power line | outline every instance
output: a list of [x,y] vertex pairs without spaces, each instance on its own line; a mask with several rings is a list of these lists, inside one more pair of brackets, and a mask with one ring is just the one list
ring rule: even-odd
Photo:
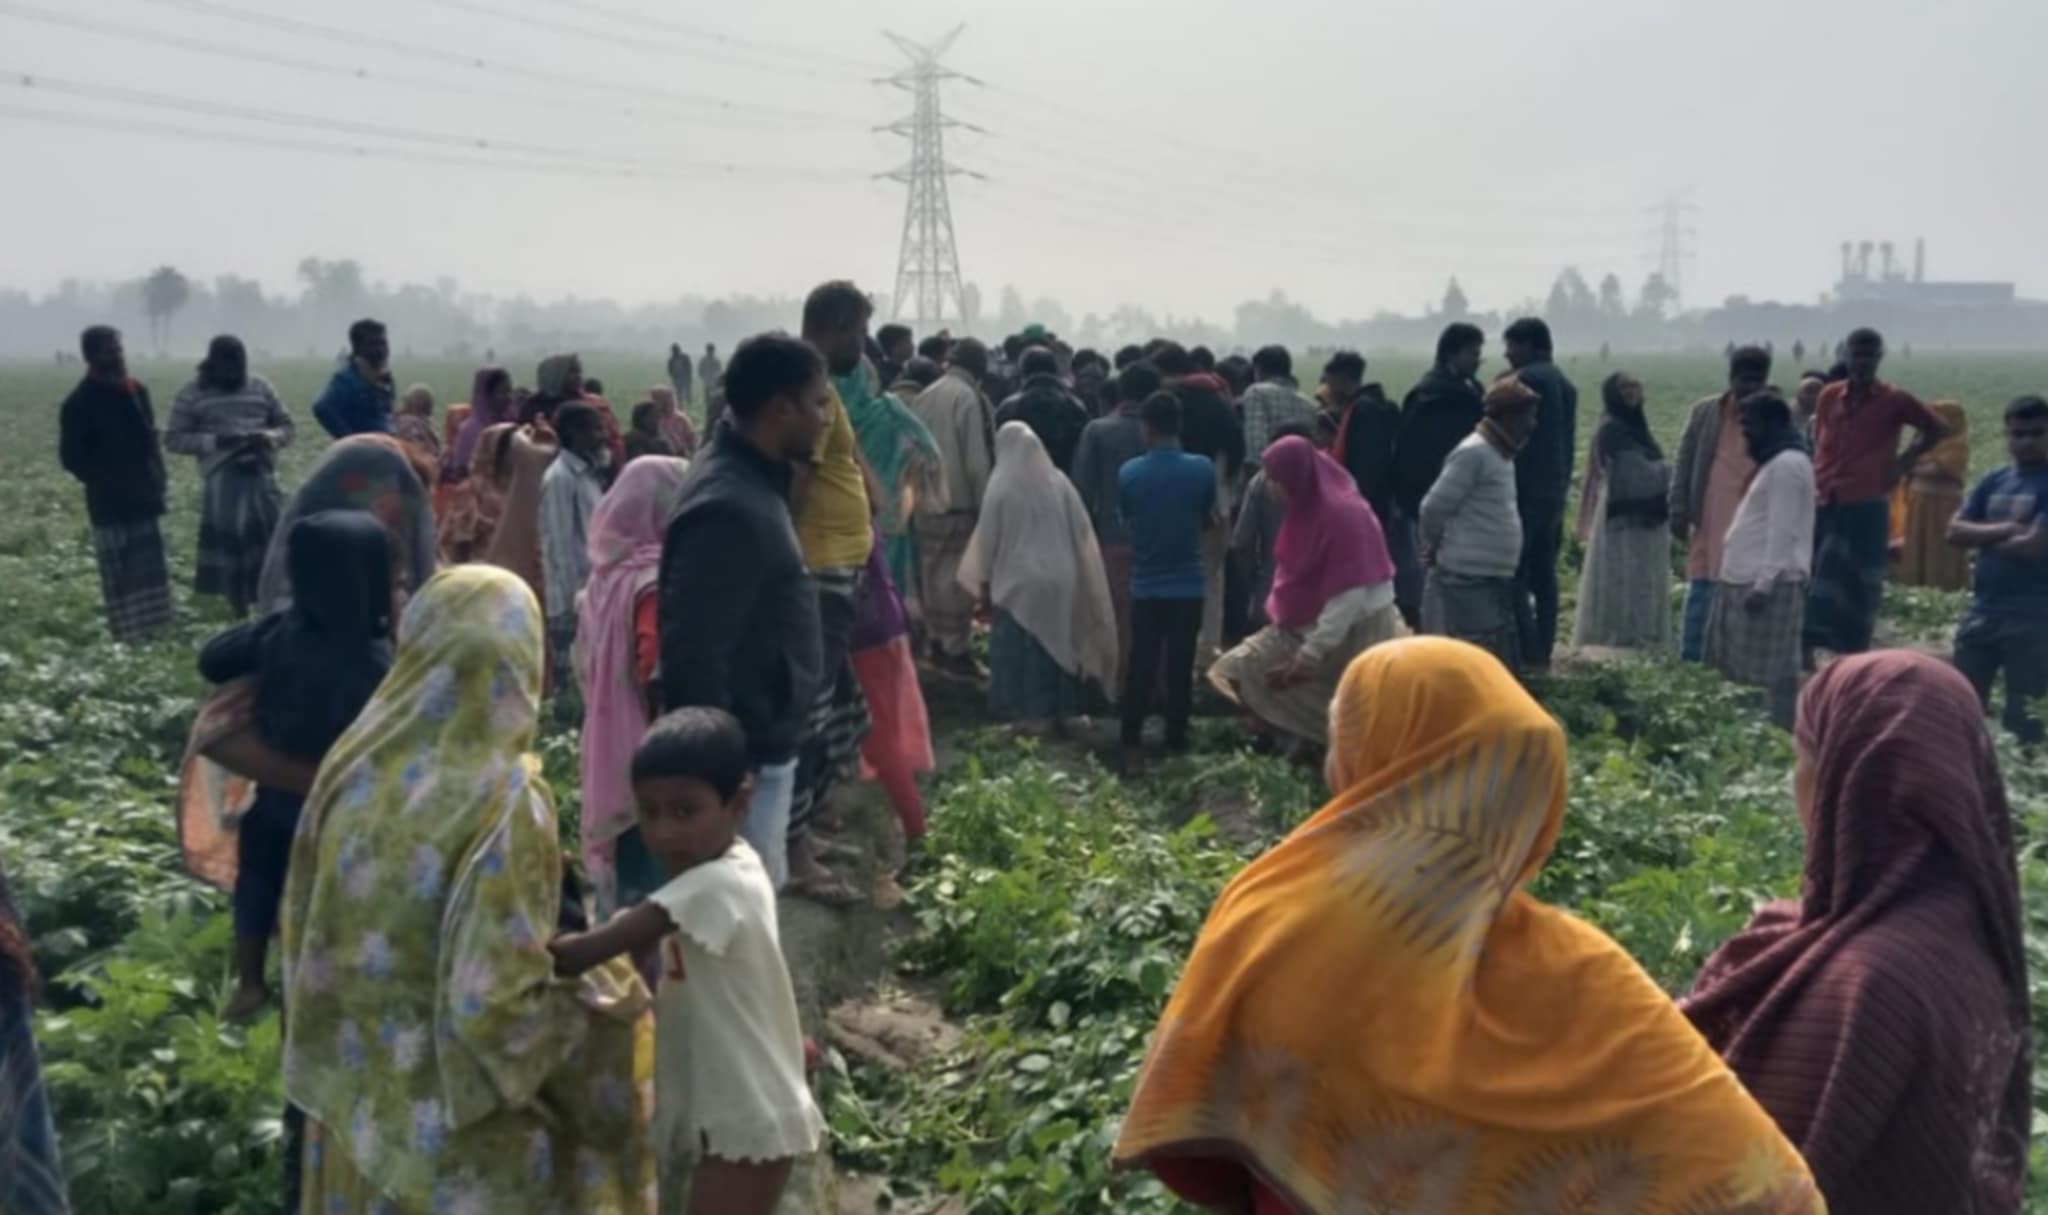
[[[499,23],[520,24],[558,34],[616,46],[641,53],[664,52],[688,55],[753,71],[803,72],[814,75],[821,70],[818,66],[800,67],[790,64],[764,63],[759,53],[727,51],[650,35],[644,31],[628,33],[600,29],[547,17],[516,13],[471,0],[428,0],[443,7],[480,16]],[[853,80],[864,80],[869,73],[838,67],[823,69]]]
[[56,93],[140,107],[170,109],[203,116],[461,149],[485,154],[510,153],[561,160],[575,164],[604,164],[616,167],[705,173],[738,172],[784,175],[795,180],[852,180],[852,171],[839,175],[804,176],[805,171],[687,159],[619,157],[588,149],[431,131],[258,108],[143,90],[70,81],[35,74],[0,70],[0,79],[12,79],[19,87],[34,92]]
[[[516,64],[317,23],[270,13],[247,10],[213,0],[145,0],[150,4],[181,9],[262,28],[460,68],[466,72],[501,74],[527,82],[569,87],[581,92],[596,91],[637,96],[675,104],[721,106],[723,100],[707,95],[688,94],[625,81],[596,79],[524,64]],[[743,108],[790,118],[837,120],[840,114],[749,104]]]
[[626,10],[585,0],[554,0],[559,6],[617,20],[664,29],[712,41],[738,49],[800,61],[824,64],[868,74],[889,70],[885,65],[802,48],[787,47],[724,33],[690,23]]
[[[319,154],[357,160],[374,159],[585,180],[597,178],[658,181],[683,181],[697,186],[722,177],[730,179],[772,170],[749,170],[739,166],[711,167],[702,173],[623,167],[614,165],[507,159],[372,145],[328,143],[308,139],[205,129],[151,121],[41,109],[0,102],[0,116],[53,125],[121,134],[162,136],[204,142]],[[808,180],[840,180],[820,177]]]
[[[0,14],[148,46],[153,50],[172,49],[300,72],[307,72],[381,86],[393,86],[502,101],[549,110],[572,109],[642,122],[673,122],[681,115],[591,98],[608,98],[610,89],[596,85],[562,97],[536,95],[533,91],[396,71],[387,68],[341,64],[111,23],[77,15],[47,10],[13,0],[0,0]],[[661,104],[689,111],[688,122],[700,125],[710,122],[802,122],[801,131],[827,133],[866,129],[866,125],[848,123],[843,116],[777,110],[715,97],[673,93]],[[762,130],[760,125],[746,125],[729,129]]]

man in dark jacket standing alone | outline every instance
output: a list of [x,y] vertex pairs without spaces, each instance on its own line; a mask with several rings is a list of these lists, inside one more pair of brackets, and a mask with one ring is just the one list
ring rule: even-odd
[[389,368],[390,344],[385,326],[376,320],[366,319],[353,323],[348,330],[350,356],[336,372],[311,409],[316,418],[335,440],[358,434],[393,433],[392,407],[395,395],[395,382]]
[[1539,318],[1521,318],[1504,331],[1505,356],[1523,383],[1539,394],[1535,431],[1516,460],[1518,506],[1523,529],[1523,547],[1515,591],[1525,666],[1539,672],[1547,668],[1553,655],[1559,607],[1558,559],[1562,541],[1564,513],[1575,462],[1577,391],[1553,361],[1553,339],[1546,323]]
[[81,334],[81,351],[87,374],[60,407],[60,462],[84,486],[110,633],[116,641],[135,641],[157,633],[172,623],[172,606],[167,565],[159,521],[165,512],[166,474],[151,403],[146,388],[129,377],[120,333],[111,327],[95,326]]
[[787,836],[802,734],[823,675],[818,594],[799,545],[789,506],[794,463],[808,461],[820,445],[834,401],[823,358],[812,346],[784,335],[766,334],[741,343],[724,374],[727,425],[718,428],[689,471],[664,539],[659,578],[659,681],[664,710],[701,705],[727,710],[746,728],[756,785],[742,834],[760,855],[773,883],[779,890],[788,879]]
[[1383,520],[1396,562],[1396,603],[1412,629],[1418,627],[1422,580],[1419,560],[1411,568],[1402,567],[1399,554],[1403,547],[1415,553],[1421,503],[1441,473],[1448,454],[1474,432],[1484,413],[1482,387],[1475,376],[1482,360],[1484,337],[1478,326],[1457,321],[1444,328],[1437,345],[1435,362],[1404,399],[1392,472],[1395,520]]

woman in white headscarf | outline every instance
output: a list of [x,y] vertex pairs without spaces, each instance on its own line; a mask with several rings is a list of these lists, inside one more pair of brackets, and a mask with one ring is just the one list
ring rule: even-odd
[[1084,712],[1087,681],[1109,685],[1118,659],[1115,618],[1102,559],[1089,517],[1072,483],[1060,473],[1035,433],[1020,421],[1005,424],[997,433],[995,466],[977,524],[959,568],[959,583],[994,609],[995,623],[990,643],[991,707],[999,719],[1057,724]]

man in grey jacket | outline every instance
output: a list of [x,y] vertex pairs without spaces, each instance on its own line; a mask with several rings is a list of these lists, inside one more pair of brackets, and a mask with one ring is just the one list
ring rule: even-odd
[[1476,431],[1453,450],[1420,508],[1420,529],[1424,563],[1429,568],[1422,601],[1423,632],[1459,638],[1488,650],[1519,676],[1522,664],[1521,628],[1518,620],[1516,575],[1523,551],[1523,526],[1517,504],[1515,458],[1536,430],[1539,394],[1510,374],[1496,382],[1485,397],[1485,415]]

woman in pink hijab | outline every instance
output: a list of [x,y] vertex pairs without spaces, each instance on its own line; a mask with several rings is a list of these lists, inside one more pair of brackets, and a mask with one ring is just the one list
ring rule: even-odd
[[1326,744],[1328,708],[1342,674],[1355,656],[1371,646],[1406,634],[1394,600],[1394,569],[1379,520],[1345,469],[1300,436],[1289,436],[1272,443],[1261,457],[1265,479],[1286,512],[1275,542],[1273,586],[1265,604],[1269,625],[1215,662],[1208,675],[1213,685],[1267,729],[1316,745]]
[[688,418],[681,409],[675,389],[667,386],[656,386],[649,389],[648,398],[655,403],[660,433],[675,454],[686,459],[694,455],[697,444],[697,436]]

